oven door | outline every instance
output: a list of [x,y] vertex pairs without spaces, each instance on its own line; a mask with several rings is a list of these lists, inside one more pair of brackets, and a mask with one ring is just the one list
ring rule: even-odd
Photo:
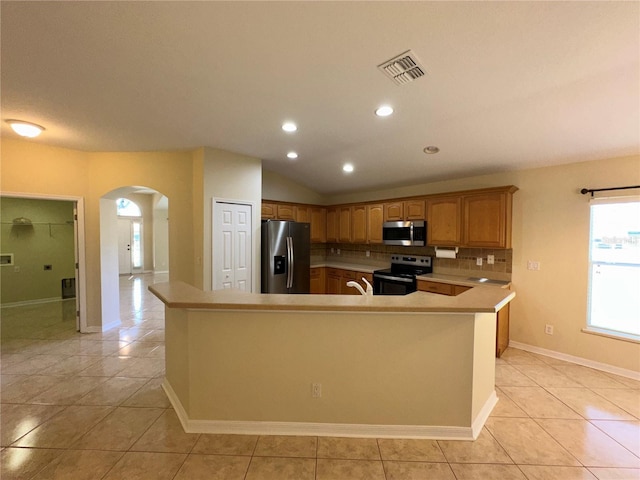
[[417,282],[415,277],[402,277],[391,274],[383,274],[374,272],[373,277],[374,283],[373,287],[374,291],[374,295],[405,295],[417,291]]

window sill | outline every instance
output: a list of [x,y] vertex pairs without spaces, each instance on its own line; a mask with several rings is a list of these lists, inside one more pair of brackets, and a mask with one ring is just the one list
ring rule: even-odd
[[580,330],[584,333],[591,334],[624,341],[632,343],[640,344],[640,336],[632,334],[625,333],[594,327],[586,327]]

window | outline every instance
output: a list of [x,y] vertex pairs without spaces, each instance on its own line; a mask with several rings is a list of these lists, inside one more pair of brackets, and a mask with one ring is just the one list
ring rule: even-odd
[[635,196],[628,199],[597,199],[592,201],[591,209],[590,268],[588,320],[587,330],[640,341],[640,200]]
[[142,216],[141,211],[137,204],[127,199],[124,198],[120,198],[116,200],[117,206],[117,215],[119,216],[138,217]]

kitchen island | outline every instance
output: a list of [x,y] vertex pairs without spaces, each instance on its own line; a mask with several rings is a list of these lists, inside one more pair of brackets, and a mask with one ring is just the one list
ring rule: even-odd
[[180,281],[154,285],[149,289],[165,303],[166,341],[166,375],[164,387],[186,431],[208,433],[292,434],[457,439],[476,439],[497,400],[494,385],[494,352],[496,313],[515,296],[514,292],[491,286],[473,288],[455,297],[416,292],[406,296],[288,295],[264,295],[225,290],[206,293]]

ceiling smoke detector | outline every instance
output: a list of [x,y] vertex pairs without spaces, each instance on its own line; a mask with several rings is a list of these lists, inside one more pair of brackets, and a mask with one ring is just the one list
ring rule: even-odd
[[405,52],[378,66],[378,67],[382,72],[396,83],[402,85],[413,81],[425,75],[425,70],[420,63],[414,53],[410,50]]

